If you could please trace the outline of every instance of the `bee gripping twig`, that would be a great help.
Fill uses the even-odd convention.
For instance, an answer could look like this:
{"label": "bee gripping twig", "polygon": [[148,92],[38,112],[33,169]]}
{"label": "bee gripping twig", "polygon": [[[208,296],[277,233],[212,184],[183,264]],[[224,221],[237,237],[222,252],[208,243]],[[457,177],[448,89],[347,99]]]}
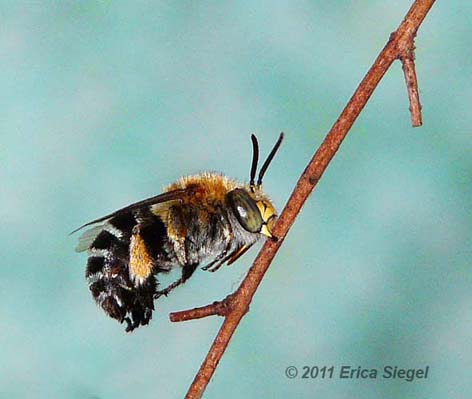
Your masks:
{"label": "bee gripping twig", "polygon": [[[407,84],[410,92],[409,81],[415,90],[411,89],[412,94],[417,88],[417,83],[410,73],[415,70],[411,51],[414,38],[419,27],[433,4],[435,0],[415,0],[401,24],[391,37],[364,78],[311,160],[300,178],[272,232],[277,237],[285,237],[306,200],[318,183],[329,163],[336,153],[342,142],[383,76],[396,59],[402,59],[406,75],[408,71]],[[171,315],[173,321],[187,320],[216,314],[225,314],[224,321],[206,357],[194,379],[186,395],[186,399],[194,399],[201,398],[223,355],[236,328],[247,311],[254,295],[265,274],[283,241],[279,238],[278,242],[267,240],[240,286],[231,298],[204,307],[182,312],[178,312]],[[412,114],[417,118],[420,109],[418,100],[416,105],[410,104]],[[420,125],[419,120],[415,119],[413,125]]]}

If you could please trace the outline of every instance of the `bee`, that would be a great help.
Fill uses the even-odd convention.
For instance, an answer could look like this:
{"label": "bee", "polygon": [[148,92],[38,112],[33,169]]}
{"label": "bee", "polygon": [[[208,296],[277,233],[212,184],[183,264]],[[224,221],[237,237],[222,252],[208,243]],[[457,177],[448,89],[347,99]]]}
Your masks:
{"label": "bee", "polygon": [[[88,251],[88,257],[85,275],[90,290],[95,301],[109,316],[126,325],[126,332],[130,332],[140,326],[149,324],[154,310],[154,300],[163,295],[167,296],[173,289],[186,282],[203,262],[208,262],[202,269],[213,273],[226,263],[230,265],[243,255],[255,243],[264,236],[274,239],[272,230],[277,214],[271,201],[262,190],[262,179],[284,137],[282,133],[259,171],[257,183],[255,177],[257,172],[259,153],[257,138],[252,134],[253,155],[249,185],[241,184],[221,174],[207,172],[183,178],[165,188],[162,194],[140,201],[85,224],[72,232],[91,226],[79,239],[76,252]],[[165,288],[159,290],[159,275],[168,273],[175,268],[181,268],[181,277]]]}

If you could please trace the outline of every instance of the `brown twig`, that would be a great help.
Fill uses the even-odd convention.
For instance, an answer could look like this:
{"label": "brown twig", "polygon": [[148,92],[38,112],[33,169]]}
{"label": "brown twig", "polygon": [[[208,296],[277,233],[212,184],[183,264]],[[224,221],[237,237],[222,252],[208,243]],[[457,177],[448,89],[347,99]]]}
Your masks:
{"label": "brown twig", "polygon": [[353,124],[367,102],[377,85],[393,62],[403,56],[412,49],[413,43],[417,30],[433,4],[435,0],[416,0],[397,30],[390,38],[388,42],[377,58],[304,171],[299,180],[273,231],[275,236],[279,237],[278,241],[267,240],[242,283],[231,297],[229,310],[223,304],[226,300],[209,305],[204,307],[171,314],[171,320],[189,320],[196,317],[204,317],[209,315],[220,314],[222,308],[225,319],[207,355],[186,395],[186,399],[194,399],[201,398],[232,336],[240,321],[249,308],[250,303],[261,281],[305,201],[313,190]]}
{"label": "brown twig", "polygon": [[418,127],[422,125],[421,106],[419,96],[419,92],[415,67],[414,40],[412,38],[410,48],[407,48],[400,56],[409,98],[411,119],[413,127]]}
{"label": "brown twig", "polygon": [[216,301],[211,304],[205,306],[182,311],[178,312],[174,312],[170,314],[170,320],[173,322],[178,322],[185,321],[202,318],[214,315],[225,316],[232,310],[234,301],[234,294],[232,294],[227,296],[224,300],[220,301]]}

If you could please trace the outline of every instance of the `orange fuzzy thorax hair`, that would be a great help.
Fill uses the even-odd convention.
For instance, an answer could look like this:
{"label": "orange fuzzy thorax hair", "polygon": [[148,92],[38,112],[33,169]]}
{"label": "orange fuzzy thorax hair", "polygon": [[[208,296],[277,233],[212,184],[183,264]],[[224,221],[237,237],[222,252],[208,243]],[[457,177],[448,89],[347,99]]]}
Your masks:
{"label": "orange fuzzy thorax hair", "polygon": [[167,187],[164,191],[170,191],[172,190],[186,188],[190,186],[194,186],[194,195],[188,200],[192,202],[199,201],[206,203],[219,202],[224,202],[228,192],[240,186],[237,182],[223,175],[215,173],[206,172],[201,174],[197,175],[183,177],[176,182]]}

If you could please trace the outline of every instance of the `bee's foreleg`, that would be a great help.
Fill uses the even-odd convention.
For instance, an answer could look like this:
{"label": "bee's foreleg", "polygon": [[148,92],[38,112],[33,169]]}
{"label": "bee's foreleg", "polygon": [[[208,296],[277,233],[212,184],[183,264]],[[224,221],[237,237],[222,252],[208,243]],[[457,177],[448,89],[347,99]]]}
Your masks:
{"label": "bee's foreleg", "polygon": [[216,272],[222,265],[233,257],[235,253],[239,252],[241,248],[237,248],[236,250],[232,252],[228,255],[227,254],[229,250],[228,246],[216,259],[201,269],[210,272]]}
{"label": "bee's foreleg", "polygon": [[244,245],[235,249],[235,250],[221,260],[214,266],[210,269],[209,266],[212,266],[215,262],[215,261],[206,266],[205,266],[204,270],[206,270],[210,272],[214,272],[218,270],[225,262],[228,262],[228,265],[231,265],[233,263],[240,257],[245,253],[246,253],[248,249],[252,247],[253,243],[249,245]]}
{"label": "bee's foreleg", "polygon": [[[228,265],[230,265],[237,259],[247,251],[252,245],[253,244],[249,245],[245,245],[237,248],[232,252],[221,260],[214,266],[211,269],[207,268],[203,269],[210,272],[214,272],[218,270],[224,263],[228,261]],[[213,263],[209,265],[211,265],[215,262],[211,262]]]}
{"label": "bee's foreleg", "polygon": [[212,272],[218,270],[225,261],[220,262],[221,260],[225,258],[228,252],[230,247],[230,242],[227,246],[213,261],[201,268],[202,270]]}
{"label": "bee's foreleg", "polygon": [[228,262],[228,266],[235,262],[238,259],[244,254],[252,247],[253,243],[252,244],[246,245],[244,245],[235,250],[229,257]]}
{"label": "bee's foreleg", "polygon": [[[214,272],[218,270],[225,262],[225,260],[219,262],[218,261],[222,258],[220,256],[204,267],[203,266],[202,270],[210,272]],[[227,253],[225,252],[224,252],[220,255],[225,255]],[[218,262],[217,264],[215,265],[216,262]]]}
{"label": "bee's foreleg", "polygon": [[225,263],[227,259],[227,255],[232,246],[233,232],[227,216],[223,215],[224,224],[223,228],[223,232],[225,243],[225,247],[223,251],[211,262],[202,268],[202,270],[212,272],[216,271]]}

